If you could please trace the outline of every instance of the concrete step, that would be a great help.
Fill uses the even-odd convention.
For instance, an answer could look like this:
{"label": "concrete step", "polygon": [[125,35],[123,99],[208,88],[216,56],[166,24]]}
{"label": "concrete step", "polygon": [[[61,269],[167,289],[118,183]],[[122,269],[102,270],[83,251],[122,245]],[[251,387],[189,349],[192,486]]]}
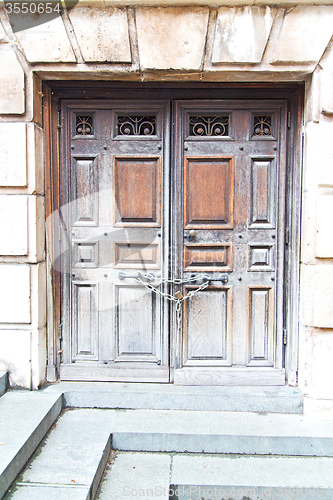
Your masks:
{"label": "concrete step", "polygon": [[8,387],[8,372],[6,372],[0,371],[0,397],[5,393]]}
{"label": "concrete step", "polygon": [[[150,469],[150,478],[157,481],[160,470],[165,472],[167,485],[215,485],[240,488],[246,486],[255,488],[270,487],[279,488],[285,483],[273,482],[274,477],[289,477],[285,472],[291,465],[296,470],[306,471],[298,479],[284,485],[297,488],[301,486],[327,488],[333,477],[333,429],[331,421],[317,421],[301,415],[264,414],[231,412],[156,410],[66,409],[62,414],[21,475],[7,493],[6,500],[45,500],[62,499],[93,500],[112,446],[117,453],[129,450],[133,455],[137,451],[153,452],[140,455],[152,456],[156,454],[160,457],[155,469]],[[194,459],[183,466],[183,470],[195,471],[195,458],[199,453],[200,457],[197,467],[203,462],[208,464],[208,472],[203,466],[203,473],[212,472],[205,480],[201,474],[170,476],[169,459],[174,465],[176,456]],[[21,400],[20,405],[21,419],[14,423],[15,428],[30,415]],[[123,492],[123,497],[116,488],[107,498],[126,498],[128,492]],[[218,470],[226,471],[221,474],[214,471],[216,457],[224,458]],[[134,465],[121,466],[126,478],[126,471],[132,472]],[[35,399],[35,406],[39,408],[36,397],[40,397],[40,393],[27,393]],[[271,475],[264,476],[263,470],[272,470]],[[300,479],[313,478],[303,485]],[[7,392],[0,402],[12,394]],[[260,490],[254,490],[256,495],[260,497]],[[53,393],[41,397],[55,397]],[[311,470],[317,471],[315,476],[310,474]],[[251,482],[250,469],[254,478]],[[237,475],[239,471],[243,471],[243,475]],[[325,477],[330,479],[319,482]],[[183,464],[179,458],[179,467]]]}
{"label": "concrete step", "polygon": [[150,409],[169,410],[223,411],[242,412],[295,413],[303,414],[303,397],[299,389],[287,386],[273,387],[269,386],[247,387],[235,386],[231,387],[215,386],[202,387],[192,386],[176,386],[172,384],[129,383],[77,382],[61,382],[49,386],[44,392],[63,392],[65,407],[92,408]]}
{"label": "concrete step", "polygon": [[333,499],[333,458],[301,457],[290,457],[223,455],[147,453],[141,452],[112,452],[96,500],[119,500],[157,497],[161,500],[226,500],[288,500],[295,498],[308,500]]}
{"label": "concrete step", "polygon": [[64,411],[27,466],[5,497],[6,500],[60,500],[74,499],[79,500],[91,500],[95,498],[96,491],[111,449],[111,433],[116,417],[115,411],[92,410],[87,409],[83,410]]}
{"label": "concrete step", "polygon": [[27,391],[9,391],[1,397],[0,402],[0,499],[14,480],[21,469],[33,453],[62,410],[62,394],[45,394]]}
{"label": "concrete step", "polygon": [[331,421],[318,421],[302,415],[292,415],[232,412],[226,412],[159,410],[126,410],[118,415],[113,428],[112,447],[117,450],[168,452],[219,453],[272,455],[333,457],[333,427]]}

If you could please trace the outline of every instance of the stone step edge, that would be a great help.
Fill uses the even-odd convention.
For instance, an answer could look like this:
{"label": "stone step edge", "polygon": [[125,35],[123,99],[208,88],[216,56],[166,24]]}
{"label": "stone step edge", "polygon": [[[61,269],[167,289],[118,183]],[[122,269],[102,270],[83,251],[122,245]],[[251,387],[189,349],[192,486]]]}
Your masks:
{"label": "stone step edge", "polygon": [[58,417],[63,409],[63,397],[61,393],[59,396],[53,403],[45,413],[43,418],[41,419],[23,445],[18,449],[9,462],[0,473],[0,500],[3,496],[7,491],[10,486],[15,480],[27,462],[36,450],[47,433]]}
{"label": "stone step edge", "polygon": [[[303,414],[303,396],[300,390],[291,387],[284,393],[274,393],[271,387],[241,387],[242,391],[237,390],[233,393],[231,387],[216,388],[215,386],[202,388],[202,392],[198,391],[196,386],[193,391],[191,386],[163,386],[160,390],[153,383],[146,389],[144,384],[128,384],[112,383],[108,384],[101,382],[97,383],[91,382],[62,382],[47,387],[42,390],[48,393],[55,392],[62,392],[64,396],[64,407],[69,408],[139,409],[207,411],[260,412],[287,414]],[[212,398],[207,398],[207,392],[212,394]]]}
{"label": "stone step edge", "polygon": [[99,486],[107,464],[111,451],[112,434],[110,434],[102,453],[97,467],[94,475],[90,484],[57,484],[26,482],[16,482],[15,485],[20,488],[25,487],[29,488],[38,487],[48,488],[52,489],[57,488],[61,489],[64,488],[69,488],[72,490],[80,489],[83,490],[87,489],[87,494],[84,500],[94,500],[98,492]]}
{"label": "stone step edge", "polygon": [[8,387],[8,372],[6,372],[0,371],[0,397],[7,391]]}
{"label": "stone step edge", "polygon": [[201,500],[208,497],[211,500],[221,500],[222,497],[237,500],[260,500],[269,499],[289,500],[293,498],[298,498],[304,500],[312,500],[315,498],[321,498],[327,500],[333,500],[333,489],[330,487],[320,487],[270,486],[243,485],[239,484],[231,485],[217,485],[177,484],[169,484],[169,496],[170,500],[187,500],[191,497],[191,500]]}
{"label": "stone step edge", "polygon": [[307,456],[328,457],[333,457],[333,438],[301,436],[255,436],[212,434],[191,434],[161,433],[114,431],[112,435],[112,449],[122,451],[129,451],[191,453],[209,453],[247,455]]}

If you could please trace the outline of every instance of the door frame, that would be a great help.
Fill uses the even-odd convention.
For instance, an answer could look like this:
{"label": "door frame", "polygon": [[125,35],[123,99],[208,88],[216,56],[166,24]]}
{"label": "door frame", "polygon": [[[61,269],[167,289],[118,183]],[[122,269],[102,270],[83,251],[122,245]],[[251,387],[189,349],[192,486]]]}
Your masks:
{"label": "door frame", "polygon": [[124,100],[132,98],[139,99],[177,100],[202,99],[247,99],[286,99],[288,106],[287,150],[286,209],[286,236],[284,286],[284,312],[285,366],[287,377],[286,384],[297,386],[298,348],[299,285],[301,214],[302,149],[303,145],[302,129],[304,98],[304,85],[299,83],[279,84],[261,84],[181,83],[169,83],[153,82],[147,83],[60,81],[43,82],[43,125],[45,136],[45,194],[46,216],[47,258],[47,294],[48,298],[47,311],[47,381],[52,382],[57,379],[61,360],[61,276],[57,266],[51,266],[60,255],[59,234],[59,226],[50,222],[58,219],[60,203],[60,176],[59,135],[62,125],[59,104],[62,99],[105,99]]}

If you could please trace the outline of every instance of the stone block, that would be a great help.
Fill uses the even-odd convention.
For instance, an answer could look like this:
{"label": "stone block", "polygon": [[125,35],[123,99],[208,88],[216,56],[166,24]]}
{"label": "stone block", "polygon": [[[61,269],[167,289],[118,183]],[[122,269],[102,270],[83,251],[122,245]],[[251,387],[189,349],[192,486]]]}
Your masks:
{"label": "stone block", "polygon": [[301,236],[301,263],[315,263],[316,251],[316,212],[317,190],[314,188],[304,192],[302,196],[302,213]]}
{"label": "stone block", "polygon": [[318,63],[326,48],[333,34],[333,6],[313,5],[303,6],[297,5],[286,12],[281,30],[272,55],[271,63],[310,63],[314,64]]}
{"label": "stone block", "polygon": [[83,57],[86,62],[131,62],[131,54],[126,10],[119,8],[109,8],[105,9],[76,7],[69,14]]}
{"label": "stone block", "polygon": [[316,242],[316,256],[319,258],[333,258],[333,193],[328,194],[322,194],[318,196],[317,205],[317,220],[316,227],[317,225]]}
{"label": "stone block", "polygon": [[43,125],[43,92],[42,81],[34,72],[32,76],[33,84],[33,121],[41,126]]}
{"label": "stone block", "polygon": [[[26,125],[23,123],[0,123],[0,186],[5,187],[24,187],[27,183],[27,171],[26,148]],[[0,87],[3,88],[1,85],[1,72],[0,75]],[[1,58],[1,50],[0,52],[0,60]],[[0,61],[0,68],[2,66]]]}
{"label": "stone block", "polygon": [[333,78],[333,51],[331,51],[330,57],[323,65],[322,77],[321,92],[321,109],[322,113],[332,115],[333,113],[333,88],[332,84]]}
{"label": "stone block", "polygon": [[333,328],[333,288],[332,284],[333,280],[333,265],[301,265],[301,281],[300,300],[301,310],[300,314],[302,323],[307,326],[322,328]]}
{"label": "stone block", "polygon": [[18,31],[16,34],[18,40],[29,62],[77,62],[70,43],[61,16],[54,19],[32,27],[23,31]]}
{"label": "stone block", "polygon": [[311,122],[306,125],[305,132],[305,161],[303,182],[305,190],[308,190],[319,185],[333,186],[333,150],[331,146],[333,134],[333,122],[327,121],[322,121],[319,123],[315,123]]}
{"label": "stone block", "polygon": [[45,381],[46,369],[46,328],[40,328],[42,329],[32,330],[31,335],[31,377],[32,389],[37,389],[41,387]]}
{"label": "stone block", "polygon": [[13,255],[26,255],[28,252],[28,200],[26,196],[18,195],[0,195],[0,232],[1,236],[0,243],[0,255],[6,256]]}
{"label": "stone block", "polygon": [[138,7],[136,10],[136,18],[138,37],[138,42],[141,68],[152,69],[170,69],[191,70],[200,69],[203,59],[209,11],[207,7],[199,7],[195,6],[190,9],[185,7]]}
{"label": "stone block", "polygon": [[99,496],[100,500],[106,500],[112,498],[122,498],[127,492],[136,491],[136,485],[140,485],[141,492],[156,492],[156,496],[159,496],[160,500],[167,500],[169,491],[169,475],[171,468],[171,456],[167,454],[141,453],[119,453],[109,473],[102,482]]}
{"label": "stone block", "polygon": [[30,356],[31,336],[30,331],[0,329],[0,370],[6,370],[9,374],[9,382],[10,386],[15,387],[15,386],[30,389],[30,374],[31,370],[30,363]]}
{"label": "stone block", "polygon": [[0,71],[0,86],[1,90],[0,97],[0,114],[23,114],[25,111],[25,77],[23,69],[13,49],[8,46],[3,44],[4,45],[0,45],[0,68],[7,68],[7,71]]}
{"label": "stone block", "polygon": [[324,331],[316,330],[313,335],[313,354],[312,377],[312,386],[310,392],[312,397],[329,399],[333,399],[333,388],[332,384],[333,376],[333,365],[332,361],[333,357],[333,331]]}
{"label": "stone block", "polygon": [[29,245],[28,262],[35,263],[42,261],[45,257],[45,214],[44,197],[40,196],[28,196],[28,225]]}
{"label": "stone block", "polygon": [[0,311],[0,323],[6,324],[10,323],[15,324],[28,324],[31,322],[30,299],[30,266],[21,264],[0,264],[0,302],[1,306]]}
{"label": "stone block", "polygon": [[311,121],[319,122],[321,118],[321,97],[322,75],[322,70],[319,65],[318,65],[313,73],[312,72],[311,79],[306,80],[305,89],[305,93],[304,104],[305,108],[304,117],[304,123],[306,124]]}
{"label": "stone block", "polygon": [[317,399],[306,397],[304,400],[304,415],[309,418],[309,417],[318,420],[333,420],[333,400],[327,399]]}
{"label": "stone block", "polygon": [[44,194],[44,165],[43,136],[43,130],[37,125],[33,123],[27,123],[27,154],[28,176],[28,182],[29,192],[33,194]]}
{"label": "stone block", "polygon": [[212,63],[257,63],[261,61],[276,13],[276,8],[251,6],[244,6],[235,8],[225,7],[219,7],[212,53]]}
{"label": "stone block", "polygon": [[42,263],[31,266],[31,322],[33,327],[37,329],[45,328],[46,322],[46,263]]}

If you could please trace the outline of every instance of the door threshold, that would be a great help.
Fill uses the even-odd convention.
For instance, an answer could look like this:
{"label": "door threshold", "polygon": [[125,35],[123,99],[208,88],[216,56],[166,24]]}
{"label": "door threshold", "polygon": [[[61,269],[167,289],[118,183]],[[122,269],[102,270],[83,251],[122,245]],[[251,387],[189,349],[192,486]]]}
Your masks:
{"label": "door threshold", "polygon": [[139,383],[105,382],[60,381],[42,388],[42,392],[59,392],[64,395],[64,407],[85,408],[148,409],[171,410],[218,411],[243,412],[293,413],[299,414],[303,413],[303,395],[298,388],[286,386],[178,386],[171,384]]}

